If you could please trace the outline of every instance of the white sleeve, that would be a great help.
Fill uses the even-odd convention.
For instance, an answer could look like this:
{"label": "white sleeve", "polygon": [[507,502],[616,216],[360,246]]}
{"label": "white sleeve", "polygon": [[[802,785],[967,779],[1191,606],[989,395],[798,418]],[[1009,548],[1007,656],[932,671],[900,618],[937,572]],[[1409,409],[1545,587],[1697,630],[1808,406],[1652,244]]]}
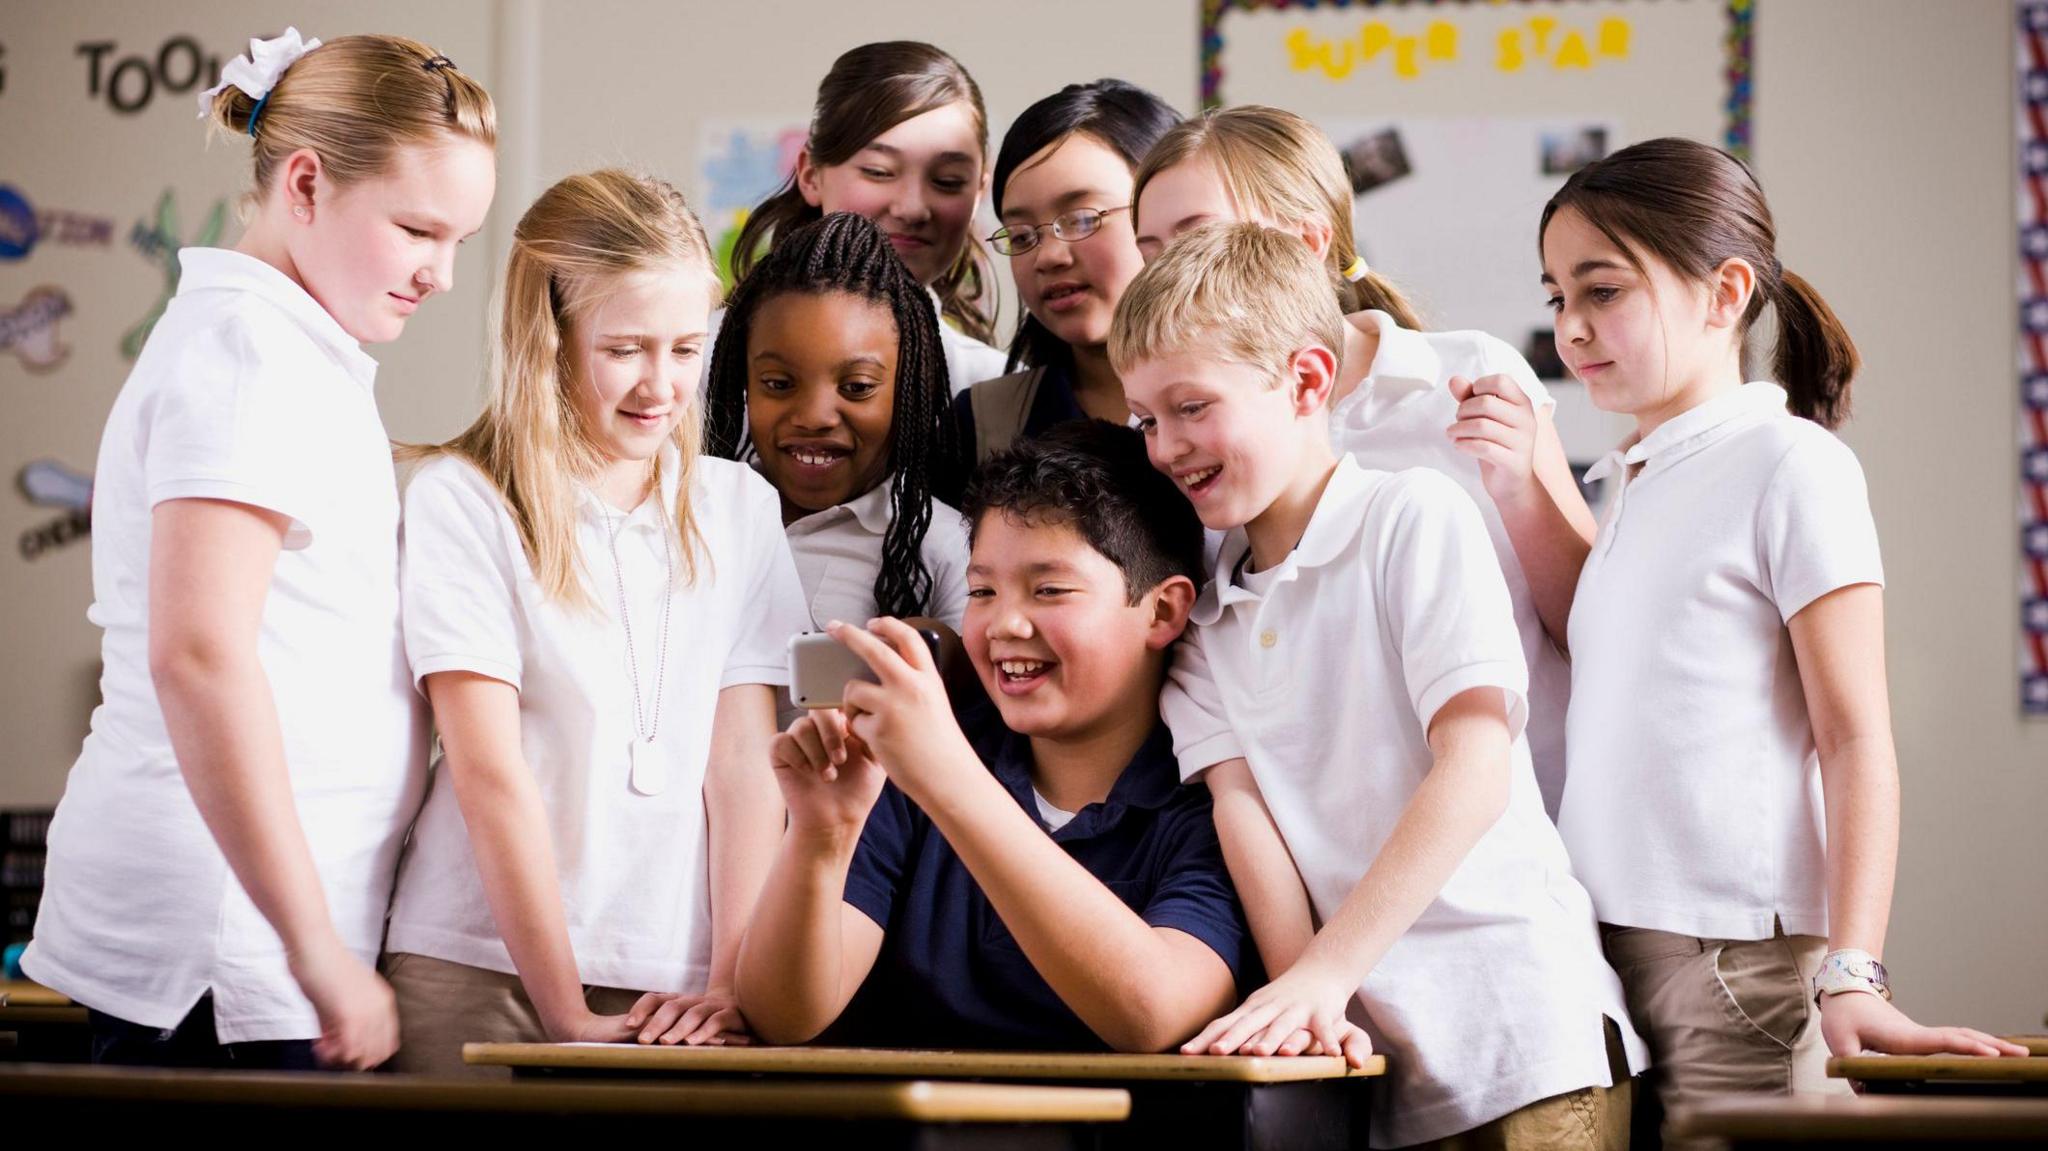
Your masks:
{"label": "white sleeve", "polygon": [[522,550],[515,555],[516,535],[508,536],[509,521],[497,490],[466,461],[444,456],[423,466],[406,490],[401,540],[401,600],[405,647],[415,684],[437,672],[467,671],[521,688],[523,671],[517,577],[526,560]]}
{"label": "white sleeve", "polygon": [[924,545],[924,558],[934,582],[929,614],[945,623],[957,633],[962,629],[967,588],[966,570],[969,560],[967,537],[958,511],[942,501],[934,500],[932,504],[932,519]]}
{"label": "white sleeve", "polygon": [[1191,625],[1172,649],[1172,657],[1160,700],[1161,717],[1171,733],[1183,783],[1192,782],[1216,764],[1245,756],[1242,746],[1225,712],[1222,695],[1214,679],[1202,645],[1203,628]]}
{"label": "white sleeve", "polygon": [[173,499],[190,498],[230,501],[278,513],[292,520],[284,546],[301,549],[312,542],[319,471],[305,460],[303,440],[319,410],[303,373],[279,368],[279,357],[265,355],[263,336],[240,323],[224,323],[184,341],[161,389],[151,397],[144,414],[144,469],[150,506]]}
{"label": "white sleeve", "polygon": [[1810,433],[1802,434],[1781,460],[1765,492],[1758,519],[1760,565],[1769,594],[1784,622],[1827,593],[1855,584],[1884,582],[1878,539],[1859,462],[1847,445],[1815,424]]}
{"label": "white sleeve", "polygon": [[1376,572],[1387,633],[1396,641],[1411,704],[1425,732],[1439,709],[1452,698],[1475,687],[1495,686],[1503,692],[1511,736],[1520,735],[1526,722],[1528,672],[1509,593],[1484,523],[1472,498],[1444,474],[1423,468],[1401,472],[1388,482],[1384,497],[1395,501],[1376,540],[1369,534],[1361,545],[1377,548]]}
{"label": "white sleeve", "polygon": [[789,638],[810,628],[810,615],[781,522],[779,500],[769,483],[748,469],[741,474],[734,506],[716,512],[735,515],[749,529],[732,537],[746,541],[747,555],[711,557],[719,581],[741,577],[738,621],[720,680],[720,689],[741,684],[789,685],[787,650]]}

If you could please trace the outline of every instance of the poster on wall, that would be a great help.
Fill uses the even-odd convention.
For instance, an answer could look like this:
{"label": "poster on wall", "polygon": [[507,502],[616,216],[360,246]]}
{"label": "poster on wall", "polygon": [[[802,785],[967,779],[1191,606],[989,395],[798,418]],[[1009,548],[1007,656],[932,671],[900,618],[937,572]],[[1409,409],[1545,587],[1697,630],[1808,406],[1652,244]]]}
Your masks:
{"label": "poster on wall", "polygon": [[1593,408],[1557,360],[1535,240],[1542,206],[1574,170],[1634,141],[1672,134],[1713,142],[1745,156],[1750,141],[1751,0],[1454,0],[1426,5],[1365,0],[1204,0],[1201,89],[1205,106],[1258,103],[1290,108],[1319,123],[1343,155],[1352,184],[1358,245],[1370,264],[1402,288],[1433,327],[1485,329],[1517,347],[1553,386],[1560,435],[1573,462],[1588,464],[1628,431],[1629,422]]}
{"label": "poster on wall", "polygon": [[2019,259],[2017,306],[2018,441],[2020,482],[2018,514],[2019,697],[2024,715],[2048,720],[2048,1],[2020,0],[2015,7],[2017,20],[2016,55],[2017,212]]}
{"label": "poster on wall", "polygon": [[734,245],[752,209],[782,186],[795,169],[797,158],[806,141],[808,124],[779,121],[709,121],[702,126],[699,138],[697,184],[693,198],[717,256],[721,280],[731,288]]}

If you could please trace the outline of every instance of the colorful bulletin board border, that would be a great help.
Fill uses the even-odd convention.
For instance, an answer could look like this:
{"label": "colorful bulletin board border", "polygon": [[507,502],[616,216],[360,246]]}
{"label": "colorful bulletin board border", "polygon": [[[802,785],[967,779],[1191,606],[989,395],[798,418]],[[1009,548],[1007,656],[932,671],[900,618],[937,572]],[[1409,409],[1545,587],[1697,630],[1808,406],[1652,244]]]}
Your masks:
{"label": "colorful bulletin board border", "polygon": [[[1201,0],[1200,50],[1202,107],[1211,108],[1224,104],[1224,42],[1220,26],[1223,15],[1230,10],[1241,11],[1359,7],[1363,8],[1421,6],[1435,7],[1447,4],[1499,3],[1503,0]],[[1725,0],[1728,23],[1724,44],[1726,83],[1724,145],[1730,152],[1748,160],[1752,136],[1753,85],[1752,80],[1754,0]],[[1565,0],[1513,0],[1520,3],[1561,3]]]}
{"label": "colorful bulletin board border", "polygon": [[2017,228],[2019,271],[2017,278],[2020,493],[2018,516],[2020,552],[2019,594],[2022,641],[2019,662],[2021,708],[2027,716],[2048,717],[2048,1],[2018,0],[2016,43]]}

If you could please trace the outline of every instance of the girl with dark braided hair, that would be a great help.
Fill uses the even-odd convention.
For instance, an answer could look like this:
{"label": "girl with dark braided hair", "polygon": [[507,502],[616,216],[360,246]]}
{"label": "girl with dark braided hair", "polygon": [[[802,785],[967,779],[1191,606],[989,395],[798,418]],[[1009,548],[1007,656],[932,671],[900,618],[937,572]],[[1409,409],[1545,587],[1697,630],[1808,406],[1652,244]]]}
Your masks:
{"label": "girl with dark braided hair", "polygon": [[819,628],[831,620],[864,621],[876,615],[933,618],[957,630],[965,603],[966,536],[954,506],[964,482],[937,319],[924,290],[875,224],[853,213],[835,213],[789,232],[735,289],[708,371],[706,449],[709,455],[752,462],[780,493],[785,524],[811,616]]}

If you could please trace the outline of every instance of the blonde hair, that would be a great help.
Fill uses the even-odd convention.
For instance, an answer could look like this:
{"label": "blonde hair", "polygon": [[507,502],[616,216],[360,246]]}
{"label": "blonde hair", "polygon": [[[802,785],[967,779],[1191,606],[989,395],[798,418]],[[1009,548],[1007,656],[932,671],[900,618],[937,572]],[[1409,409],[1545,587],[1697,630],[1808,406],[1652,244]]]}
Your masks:
{"label": "blonde hair", "polygon": [[1287,373],[1293,353],[1313,343],[1341,356],[1345,320],[1329,290],[1323,268],[1297,237],[1251,221],[1207,225],[1178,237],[1128,285],[1116,309],[1108,345],[1112,366],[1121,376],[1138,364],[1172,355],[1202,352],[1272,373],[1276,380]]}
{"label": "blonde hair", "polygon": [[1208,111],[1173,128],[1148,153],[1135,178],[1132,203],[1137,204],[1147,183],[1159,173],[1192,159],[1205,159],[1214,165],[1234,205],[1285,224],[1322,219],[1332,230],[1327,256],[1329,286],[1345,314],[1371,309],[1389,313],[1404,329],[1419,330],[1423,327],[1411,304],[1391,281],[1371,270],[1355,281],[1346,276],[1359,258],[1352,220],[1352,190],[1338,151],[1321,129],[1297,114],[1269,106],[1246,105]]}
{"label": "blonde hair", "polygon": [[[611,168],[567,177],[546,190],[519,220],[501,287],[498,319],[493,333],[489,396],[484,411],[467,430],[438,448],[470,461],[494,482],[512,513],[537,582],[551,598],[587,604],[575,534],[576,482],[599,471],[603,458],[569,393],[574,384],[569,331],[634,275],[680,271],[704,276],[716,291],[713,255],[704,230],[680,193],[665,182]],[[695,387],[671,437],[681,456],[675,514],[685,582],[695,581],[701,539],[690,495],[702,434]],[[657,456],[653,480],[659,492],[663,481]]]}
{"label": "blonde hair", "polygon": [[244,199],[244,209],[267,192],[283,161],[301,148],[316,152],[327,177],[339,188],[384,174],[397,148],[457,136],[496,147],[495,111],[489,92],[428,46],[407,38],[385,35],[354,35],[327,41],[288,65],[264,100],[252,134],[249,126],[259,101],[232,84],[213,97],[209,120],[215,134],[252,139],[254,188]]}

